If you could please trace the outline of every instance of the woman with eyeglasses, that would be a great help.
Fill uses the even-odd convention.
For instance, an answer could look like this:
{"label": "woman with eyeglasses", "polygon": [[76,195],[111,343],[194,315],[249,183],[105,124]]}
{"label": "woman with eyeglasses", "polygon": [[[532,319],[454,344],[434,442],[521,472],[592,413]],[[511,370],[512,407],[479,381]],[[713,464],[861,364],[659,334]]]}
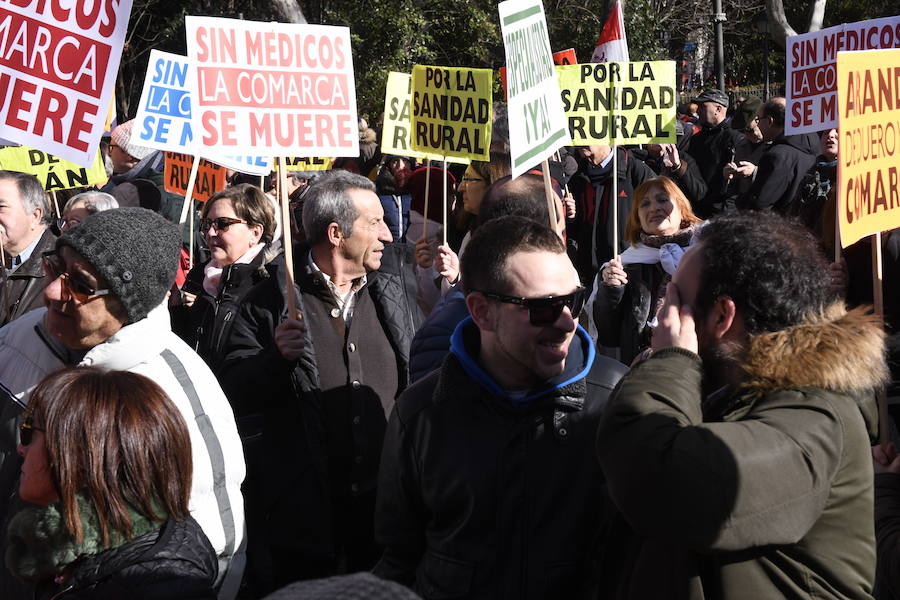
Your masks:
{"label": "woman with eyeglasses", "polygon": [[216,554],[197,522],[190,516],[188,503],[192,476],[191,440],[180,411],[157,384],[140,374],[83,367],[58,371],[44,379],[32,393],[20,427],[19,453],[23,458],[19,490],[20,498],[29,504],[11,518],[7,532],[6,567],[16,577],[35,586],[34,598],[127,598],[134,600],[215,598],[214,585],[217,575]]}
{"label": "woman with eyeglasses", "polygon": [[649,348],[652,329],[655,325],[657,309],[664,299],[666,286],[674,273],[681,257],[692,242],[701,220],[694,215],[690,203],[677,185],[668,177],[657,177],[644,182],[636,188],[628,217],[624,238],[631,244],[620,256],[604,264],[594,282],[593,314],[598,332],[598,343],[604,346],[620,348],[620,361],[629,365],[640,353]]}
{"label": "woman with eyeglasses", "polygon": [[270,270],[277,268],[275,260],[281,253],[281,243],[275,241],[276,221],[273,203],[259,188],[249,184],[238,184],[217,193],[204,204],[201,211],[200,228],[210,252],[210,261],[193,266],[181,290],[182,305],[172,307],[173,330],[198,352],[215,372],[224,356],[224,347],[236,313],[246,294],[256,283],[271,276]]}
{"label": "woman with eyeglasses", "polygon": [[78,194],[69,199],[64,206],[63,215],[58,221],[58,227],[62,235],[79,224],[93,214],[119,207],[118,201],[111,194],[97,191],[86,191]]}

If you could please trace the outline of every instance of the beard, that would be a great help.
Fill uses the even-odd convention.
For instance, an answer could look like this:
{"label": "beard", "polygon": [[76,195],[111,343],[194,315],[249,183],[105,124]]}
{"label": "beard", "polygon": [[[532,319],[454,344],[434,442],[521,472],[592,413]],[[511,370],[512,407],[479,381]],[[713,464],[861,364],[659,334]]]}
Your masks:
{"label": "beard", "polygon": [[722,342],[715,340],[714,336],[705,331],[698,331],[698,354],[702,360],[703,370],[702,392],[704,398],[725,386],[735,381],[735,375],[740,372],[741,358],[743,354],[744,346],[735,342]]}

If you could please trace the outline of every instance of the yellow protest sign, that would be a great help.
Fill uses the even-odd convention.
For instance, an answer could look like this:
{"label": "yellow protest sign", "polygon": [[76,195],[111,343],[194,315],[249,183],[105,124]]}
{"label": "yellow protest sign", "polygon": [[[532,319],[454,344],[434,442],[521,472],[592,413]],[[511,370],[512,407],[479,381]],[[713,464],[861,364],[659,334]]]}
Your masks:
{"label": "yellow protest sign", "polygon": [[573,145],[672,143],[676,141],[675,125],[676,117],[676,69],[674,61],[650,61],[646,62],[618,62],[569,65],[556,67],[564,108]]}
{"label": "yellow protest sign", "polygon": [[900,227],[900,95],[900,49],[842,52],[837,53],[838,107],[840,141],[838,176],[838,215],[841,245],[846,247],[868,235]]}
{"label": "yellow protest sign", "polygon": [[24,146],[0,148],[0,169],[28,173],[36,176],[46,191],[54,191],[89,186],[106,182],[108,178],[99,150],[96,154],[95,160],[90,168],[85,168],[42,151]]}
{"label": "yellow protest sign", "polygon": [[442,155],[413,150],[411,146],[410,132],[411,126],[410,114],[411,100],[411,74],[395,72],[389,72],[386,87],[383,128],[381,138],[381,150],[383,154],[405,156],[421,159],[442,160]]}
{"label": "yellow protest sign", "polygon": [[[289,157],[285,159],[289,172],[298,171],[324,171],[332,169],[335,159],[330,157]],[[278,165],[275,165],[273,169],[278,170]]]}
{"label": "yellow protest sign", "polygon": [[[166,191],[182,196],[186,196],[188,183],[194,157],[186,154],[166,152],[164,167],[164,186]],[[225,174],[226,168],[201,158],[199,163],[195,182],[193,188],[192,199],[201,202],[208,201],[213,194],[226,188]]]}
{"label": "yellow protest sign", "polygon": [[450,161],[462,158],[489,161],[492,118],[492,73],[490,69],[480,69],[415,65],[412,74],[411,146],[415,151],[436,153]]}

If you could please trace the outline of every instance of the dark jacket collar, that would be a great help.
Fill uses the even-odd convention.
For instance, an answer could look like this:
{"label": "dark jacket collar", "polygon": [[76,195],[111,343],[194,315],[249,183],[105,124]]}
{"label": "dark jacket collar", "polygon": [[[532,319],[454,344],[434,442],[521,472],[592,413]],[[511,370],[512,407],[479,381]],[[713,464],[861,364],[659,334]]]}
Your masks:
{"label": "dark jacket collar", "polygon": [[[565,396],[564,390],[567,386],[584,379],[587,375],[594,361],[596,351],[589,335],[581,326],[577,326],[576,335],[569,347],[569,351],[564,369],[560,375],[533,388],[521,399],[513,399],[481,366],[475,358],[480,344],[479,331],[471,317],[467,317],[456,328],[451,338],[450,352],[457,358],[464,371],[482,388],[494,397],[507,400],[514,405],[523,405],[540,397],[555,395]],[[580,405],[583,401],[583,397],[575,401]]]}

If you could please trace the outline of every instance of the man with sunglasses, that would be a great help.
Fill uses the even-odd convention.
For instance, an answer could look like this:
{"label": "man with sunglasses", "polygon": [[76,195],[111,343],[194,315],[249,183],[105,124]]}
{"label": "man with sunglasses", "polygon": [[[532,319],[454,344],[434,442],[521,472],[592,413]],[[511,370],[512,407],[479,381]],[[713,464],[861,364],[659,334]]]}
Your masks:
{"label": "man with sunglasses", "polygon": [[442,368],[414,384],[398,400],[385,437],[376,507],[376,538],[385,551],[374,573],[409,586],[425,598],[583,598],[593,590],[591,560],[605,504],[600,467],[591,457],[602,401],[585,382],[596,354],[588,334],[576,324],[586,293],[559,237],[547,227],[522,217],[508,216],[488,221],[475,231],[462,262],[462,280],[471,317],[458,325]]}
{"label": "man with sunglasses", "polygon": [[[54,249],[40,256],[47,283],[43,293],[47,308],[32,311],[0,330],[0,382],[20,401],[27,404],[29,393],[45,375],[68,366],[88,365],[140,373],[156,381],[181,411],[190,433],[194,460],[189,508],[219,556],[220,598],[234,598],[243,570],[243,500],[240,488],[245,473],[242,447],[230,406],[215,378],[202,359],[171,332],[165,299],[173,284],[181,246],[177,228],[155,212],[139,208],[118,208],[94,214],[59,238]],[[16,452],[15,423],[21,411],[13,401],[0,405],[0,523],[16,508],[5,504],[15,490],[20,461]],[[10,580],[0,574],[0,598],[23,597],[8,587]]]}

